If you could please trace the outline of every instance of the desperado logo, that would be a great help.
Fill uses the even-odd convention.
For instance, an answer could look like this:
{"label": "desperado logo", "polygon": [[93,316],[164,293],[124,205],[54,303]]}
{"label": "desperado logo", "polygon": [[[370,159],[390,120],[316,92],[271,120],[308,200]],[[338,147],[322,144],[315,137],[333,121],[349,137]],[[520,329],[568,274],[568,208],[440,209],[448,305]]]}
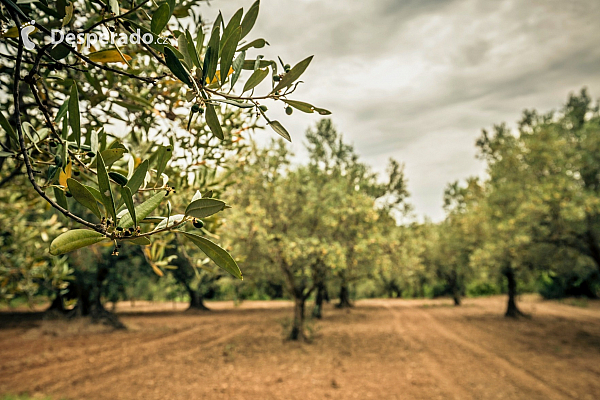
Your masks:
{"label": "desperado logo", "polygon": [[30,50],[34,50],[35,46],[34,42],[29,38],[29,36],[35,29],[35,21],[33,20],[28,23],[22,25],[20,29],[20,35],[25,49]]}

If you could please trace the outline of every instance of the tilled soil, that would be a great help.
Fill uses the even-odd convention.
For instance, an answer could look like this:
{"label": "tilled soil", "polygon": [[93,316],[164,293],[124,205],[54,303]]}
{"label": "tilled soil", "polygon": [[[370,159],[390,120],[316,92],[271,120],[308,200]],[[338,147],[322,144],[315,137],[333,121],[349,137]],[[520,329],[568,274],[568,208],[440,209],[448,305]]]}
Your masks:
{"label": "tilled soil", "polygon": [[284,340],[283,330],[291,315],[291,302],[245,302],[238,308],[227,302],[208,304],[214,311],[191,313],[174,310],[171,305],[119,304],[119,316],[129,329],[125,331],[114,331],[82,321],[62,321],[42,320],[40,314],[28,313],[17,315],[0,312],[0,393],[46,395],[63,399],[319,399],[600,399],[600,303],[590,301],[585,308],[527,298],[521,300],[521,308],[532,315],[531,319],[510,320],[503,317],[505,297],[466,299],[462,307],[452,307],[450,300],[364,300],[348,311],[326,307],[323,321],[309,322],[313,343],[294,343]]}

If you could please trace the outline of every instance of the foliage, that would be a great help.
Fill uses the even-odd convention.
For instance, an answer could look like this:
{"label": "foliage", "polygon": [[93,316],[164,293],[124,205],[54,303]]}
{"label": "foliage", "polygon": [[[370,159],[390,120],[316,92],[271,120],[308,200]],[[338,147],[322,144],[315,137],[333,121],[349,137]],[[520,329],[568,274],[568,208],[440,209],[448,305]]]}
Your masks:
{"label": "foliage", "polygon": [[[281,142],[264,149],[251,152],[248,156],[248,164],[240,172],[244,178],[227,194],[239,205],[223,226],[236,253],[240,255],[240,263],[252,279],[269,279],[279,271],[283,276],[287,293],[296,301],[296,312],[290,336],[293,339],[303,339],[304,303],[315,290],[322,289],[332,278],[346,283],[348,278],[360,279],[360,274],[366,275],[366,268],[375,263],[375,255],[378,244],[374,239],[379,225],[392,223],[393,219],[389,216],[390,204],[401,204],[406,195],[401,173],[393,184],[377,184],[376,175],[370,172],[366,165],[361,164],[350,146],[346,145],[329,120],[322,120],[317,125],[317,130],[307,132],[308,146],[311,162],[307,165],[294,166],[290,165],[290,156]],[[387,187],[394,187],[403,200],[392,199],[383,205],[377,205],[377,199],[389,193]]]}
{"label": "foliage", "polygon": [[[123,244],[146,246],[156,237],[175,234],[186,236],[219,266],[241,278],[234,260],[217,246],[182,231],[196,219],[209,217],[224,210],[226,204],[219,200],[209,200],[222,206],[198,210],[189,202],[176,201],[177,209],[167,199],[175,194],[174,182],[193,194],[198,189],[210,191],[208,184],[226,158],[244,147],[243,133],[256,127],[262,117],[279,135],[291,140],[281,122],[269,120],[263,100],[281,101],[303,112],[329,114],[327,110],[289,99],[313,57],[309,57],[292,67],[262,58],[245,59],[248,51],[265,47],[265,39],[246,40],[258,17],[260,1],[255,1],[245,13],[241,8],[227,22],[220,13],[211,27],[205,27],[198,13],[199,0],[179,2],[139,3],[127,0],[110,2],[77,0],[70,2],[57,1],[3,2],[0,8],[0,26],[4,31],[0,44],[2,62],[0,84],[3,102],[0,112],[0,173],[5,172],[0,185],[14,191],[24,187],[21,179],[14,179],[23,173],[39,197],[67,218],[64,231],[50,246],[51,254],[60,255],[97,242],[113,242],[115,256]],[[64,34],[89,34],[84,43],[63,42],[57,46],[47,42],[52,29],[62,29]],[[29,36],[36,46],[31,50],[25,49],[24,37],[17,32],[30,20],[37,29]],[[102,42],[93,43],[92,36],[103,34],[118,36],[113,48],[101,48]],[[131,34],[151,38],[150,42],[121,40]],[[11,285],[13,292],[21,290]]]}

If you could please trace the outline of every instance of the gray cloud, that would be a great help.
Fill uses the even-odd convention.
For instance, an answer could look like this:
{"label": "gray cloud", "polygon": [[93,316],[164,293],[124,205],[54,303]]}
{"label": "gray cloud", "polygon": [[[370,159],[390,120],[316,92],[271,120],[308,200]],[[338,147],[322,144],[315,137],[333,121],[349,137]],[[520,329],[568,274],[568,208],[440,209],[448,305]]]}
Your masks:
{"label": "gray cloud", "polygon": [[[545,111],[562,105],[569,93],[587,85],[593,95],[600,96],[600,23],[600,3],[596,0],[509,0],[497,1],[475,0],[296,0],[261,0],[261,15],[251,37],[265,37],[272,45],[259,53],[271,58],[281,55],[284,60],[292,64],[313,53],[316,57],[303,78],[307,83],[299,88],[295,97],[332,110],[335,123],[366,160],[382,172],[390,156],[405,162],[416,211],[437,220],[442,217],[442,193],[447,182],[483,173],[483,165],[476,159],[474,143],[482,128],[501,122],[515,123],[524,108],[535,108]],[[303,157],[301,136],[308,126],[316,121],[318,117],[299,113],[287,118],[279,106],[273,109],[274,115],[289,128],[295,140],[293,146],[299,157]],[[214,16],[219,7],[228,19],[238,7],[248,8],[252,1],[219,0],[204,8],[206,17]]]}

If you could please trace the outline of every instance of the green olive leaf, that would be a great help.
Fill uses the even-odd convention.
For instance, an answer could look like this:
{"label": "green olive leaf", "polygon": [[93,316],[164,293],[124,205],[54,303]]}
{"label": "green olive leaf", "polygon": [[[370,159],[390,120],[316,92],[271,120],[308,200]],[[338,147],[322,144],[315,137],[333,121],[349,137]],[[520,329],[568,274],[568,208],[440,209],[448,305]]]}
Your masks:
{"label": "green olive leaf", "polygon": [[208,45],[206,57],[209,59],[205,60],[203,73],[205,72],[204,80],[203,84],[210,84],[215,76],[218,63],[219,55],[220,31],[220,26],[215,23]]}
{"label": "green olive leaf", "polygon": [[207,102],[206,107],[206,112],[205,114],[206,122],[213,134],[217,137],[222,140],[224,139],[224,134],[219,120],[213,105]]}
{"label": "green olive leaf", "polygon": [[211,241],[205,238],[195,234],[184,232],[177,232],[184,235],[190,240],[214,262],[221,268],[236,278],[243,280],[242,274],[237,264],[230,254],[219,246]]}
{"label": "green olive leaf", "polygon": [[133,200],[132,194],[130,188],[126,186],[121,186],[123,187],[120,187],[121,192],[121,196],[129,212],[129,214],[132,220],[132,222],[134,222],[133,226],[137,228],[137,222],[136,211]]}
{"label": "green olive leaf", "polygon": [[169,6],[167,3],[163,3],[154,13],[152,17],[151,26],[151,32],[157,35],[161,33],[167,24],[171,16],[171,11]]}
{"label": "green olive leaf", "polygon": [[67,199],[63,190],[59,189],[61,188],[54,187],[53,189],[56,201],[60,206],[67,210],[69,209]]}
{"label": "green olive leaf", "polygon": [[91,192],[83,185],[77,181],[71,178],[67,178],[67,185],[71,194],[72,194],[74,199],[82,205],[87,208],[91,211],[99,218],[101,218],[101,214],[97,204],[97,200]]}
{"label": "green olive leaf", "polygon": [[108,214],[113,218],[113,222],[117,221],[115,205],[114,200],[111,189],[109,177],[107,173],[105,164],[101,153],[99,153],[97,157],[97,168],[98,182],[99,190],[103,198],[103,203]]}
{"label": "green olive leaf", "polygon": [[269,71],[267,67],[263,69],[260,68],[253,72],[253,73],[249,78],[244,86],[243,91],[244,92],[248,91],[252,89],[258,85],[269,75]]}
{"label": "green olive leaf", "polygon": [[241,31],[241,27],[238,27],[231,33],[224,43],[221,54],[220,73],[221,83],[224,84],[228,76],[231,67],[238,43],[240,39]]}
{"label": "green olive leaf", "polygon": [[144,236],[140,237],[138,237],[130,239],[123,239],[128,243],[136,245],[145,246],[152,244],[149,238]]}
{"label": "green olive leaf", "polygon": [[258,16],[260,3],[260,0],[257,0],[250,8],[244,17],[241,26],[242,30],[241,35],[241,39],[248,35],[248,34],[254,26]]}
{"label": "green olive leaf", "polygon": [[70,97],[68,106],[69,118],[69,124],[75,137],[75,141],[78,147],[80,146],[81,138],[80,113],[77,84],[73,83],[71,87]]}
{"label": "green olive leaf", "polygon": [[189,73],[175,54],[171,48],[165,46],[164,51],[165,57],[165,61],[168,67],[175,76],[190,87],[194,87],[193,86]]}
{"label": "green olive leaf", "polygon": [[236,51],[243,51],[247,50],[251,48],[255,48],[259,49],[264,47],[265,45],[269,45],[269,44],[265,39],[259,38],[261,39],[256,39],[240,48]]}
{"label": "green olive leaf", "polygon": [[305,71],[311,62],[314,56],[310,56],[297,64],[287,73],[283,77],[279,83],[279,84],[275,86],[271,93],[274,93],[280,90],[289,86],[297,80]]}
{"label": "green olive leaf", "polygon": [[60,235],[51,242],[50,247],[50,253],[53,255],[60,255],[100,242],[110,240],[102,234],[95,231],[83,229],[74,229],[66,232]]}
{"label": "green olive leaf", "polygon": [[[136,207],[135,208],[135,212],[137,217],[137,221],[142,221],[159,206],[162,201],[165,197],[165,191],[159,191],[143,203]],[[119,221],[118,226],[125,229],[129,228],[133,226],[133,220],[130,214],[127,214]]]}
{"label": "green olive leaf", "polygon": [[234,87],[238,80],[242,72],[245,59],[245,51],[242,51],[233,62],[232,66],[234,70],[234,71],[231,78],[231,87]]}
{"label": "green olive leaf", "polygon": [[277,121],[270,121],[269,124],[273,130],[285,139],[291,142],[291,137],[290,135],[284,127]]}
{"label": "green olive leaf", "polygon": [[220,200],[208,198],[200,198],[190,203],[186,209],[185,214],[186,216],[190,216],[195,218],[202,219],[214,214],[224,209],[226,204]]}
{"label": "green olive leaf", "polygon": [[136,193],[142,185],[146,176],[149,166],[148,160],[144,160],[138,167],[133,174],[129,180],[126,186],[130,188],[132,195]]}
{"label": "green olive leaf", "polygon": [[308,113],[313,113],[315,108],[315,107],[308,103],[303,102],[299,101],[283,99],[284,102],[297,109],[303,112]]}

